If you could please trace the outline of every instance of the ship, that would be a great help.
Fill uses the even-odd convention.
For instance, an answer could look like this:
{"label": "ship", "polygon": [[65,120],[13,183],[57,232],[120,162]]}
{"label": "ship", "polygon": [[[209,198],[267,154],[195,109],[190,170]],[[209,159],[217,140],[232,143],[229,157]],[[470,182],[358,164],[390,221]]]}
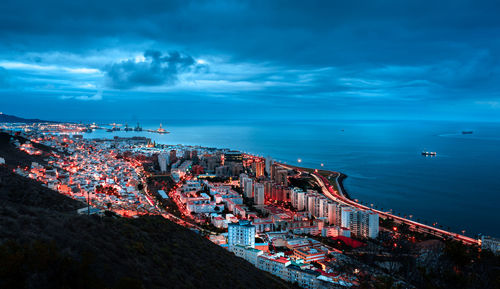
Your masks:
{"label": "ship", "polygon": [[141,128],[138,122],[137,125],[134,129],[134,131],[142,131],[142,126]]}
{"label": "ship", "polygon": [[158,133],[163,134],[168,133],[163,127],[162,129],[162,125],[160,122],[160,127],[155,131]]}
{"label": "ship", "polygon": [[118,127],[116,123],[111,124],[113,125],[113,127],[109,129],[105,130],[108,132],[120,131],[121,130],[120,127]]}
{"label": "ship", "polygon": [[124,130],[127,131],[133,131],[133,129],[129,127],[127,123],[126,122]]}
{"label": "ship", "polygon": [[163,128],[161,123],[160,122],[160,127],[158,129],[154,130],[148,130],[146,131],[156,133],[163,134],[170,133]]}
{"label": "ship", "polygon": [[422,152],[421,154],[425,156],[436,156],[437,154],[436,152],[422,151]]}
{"label": "ship", "polygon": [[462,131],[462,134],[473,134],[473,131]]}

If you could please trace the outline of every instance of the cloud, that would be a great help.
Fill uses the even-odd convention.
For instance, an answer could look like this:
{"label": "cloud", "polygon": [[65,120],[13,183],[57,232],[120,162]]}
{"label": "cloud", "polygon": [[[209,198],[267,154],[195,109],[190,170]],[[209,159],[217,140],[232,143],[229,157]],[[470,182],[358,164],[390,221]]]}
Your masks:
{"label": "cloud", "polygon": [[64,100],[75,99],[73,100],[90,101],[98,101],[103,99],[102,92],[103,91],[98,91],[96,94],[92,95],[63,95],[59,98],[61,99]]}
{"label": "cloud", "polygon": [[150,50],[145,52],[143,57],[137,57],[133,59],[128,59],[105,67],[106,75],[106,83],[109,87],[117,89],[129,89],[141,86],[146,86],[171,85],[175,84],[178,79],[178,74],[184,72],[188,71],[195,66],[195,60],[191,56],[180,53],[176,51],[163,55],[158,51]]}
{"label": "cloud", "polygon": [[9,80],[8,82],[9,75],[6,69],[0,66],[0,89],[5,88],[10,86]]}

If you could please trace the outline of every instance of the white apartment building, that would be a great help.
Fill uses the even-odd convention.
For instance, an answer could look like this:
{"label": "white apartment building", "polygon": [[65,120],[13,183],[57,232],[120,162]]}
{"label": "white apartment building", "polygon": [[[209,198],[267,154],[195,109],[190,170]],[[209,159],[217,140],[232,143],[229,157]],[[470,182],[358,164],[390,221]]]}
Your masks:
{"label": "white apartment building", "polygon": [[263,184],[261,183],[256,183],[254,186],[254,204],[257,205],[264,205],[265,201],[265,192],[264,194],[265,189]]}
{"label": "white apartment building", "polygon": [[248,246],[255,249],[255,235],[256,231],[255,226],[250,223],[250,221],[244,221],[240,220],[239,223],[233,223],[228,225],[228,246],[230,251],[233,252],[233,246],[237,245]]}

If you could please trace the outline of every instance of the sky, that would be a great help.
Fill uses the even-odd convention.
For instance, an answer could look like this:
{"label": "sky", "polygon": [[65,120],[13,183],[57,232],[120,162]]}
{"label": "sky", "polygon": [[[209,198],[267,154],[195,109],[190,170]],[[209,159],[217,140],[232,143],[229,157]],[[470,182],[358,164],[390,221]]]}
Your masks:
{"label": "sky", "polygon": [[484,121],[500,121],[500,4],[496,1],[393,1],[387,0],[309,1],[188,1],[75,0],[71,1],[3,0],[0,5],[0,112],[24,117],[72,121],[150,119],[321,119],[433,119]]}

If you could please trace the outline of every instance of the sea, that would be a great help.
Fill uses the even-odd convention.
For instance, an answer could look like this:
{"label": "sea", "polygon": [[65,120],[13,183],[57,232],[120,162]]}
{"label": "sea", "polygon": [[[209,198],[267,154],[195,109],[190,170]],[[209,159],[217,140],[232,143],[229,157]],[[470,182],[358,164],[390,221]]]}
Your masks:
{"label": "sea", "polygon": [[[99,130],[86,134],[86,138],[98,138],[118,136],[146,136],[161,144],[181,144],[234,149],[266,157],[290,164],[339,171],[347,175],[344,185],[350,197],[368,205],[425,223],[473,237],[479,234],[500,238],[500,123],[448,121],[384,121],[322,120],[308,121],[290,120],[196,121],[155,120],[140,122],[143,129],[157,129],[161,123],[170,134],[160,134],[145,132],[109,132]],[[423,156],[422,151],[435,151],[437,156]],[[137,123],[130,121],[129,125],[133,127]],[[472,134],[462,134],[469,130]]]}

